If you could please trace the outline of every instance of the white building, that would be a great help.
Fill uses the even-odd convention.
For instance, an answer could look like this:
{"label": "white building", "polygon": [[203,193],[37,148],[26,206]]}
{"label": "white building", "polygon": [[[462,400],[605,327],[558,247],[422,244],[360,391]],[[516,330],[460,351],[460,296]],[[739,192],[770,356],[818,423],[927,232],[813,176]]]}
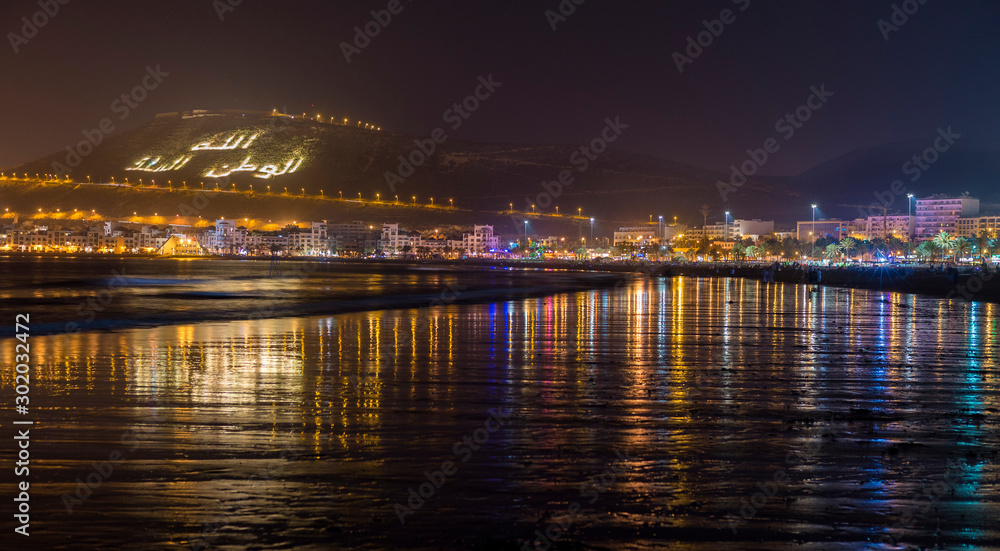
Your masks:
{"label": "white building", "polygon": [[763,237],[768,236],[774,233],[774,221],[763,221],[759,219],[748,220],[738,219],[731,224],[734,238],[750,238],[756,241]]}
{"label": "white building", "polygon": [[398,224],[386,224],[382,224],[382,232],[379,243],[379,246],[384,253],[395,255],[406,253],[416,252],[417,248],[422,246],[422,240],[419,233],[400,229]]}
{"label": "white building", "polygon": [[497,251],[501,248],[499,236],[494,234],[494,227],[491,225],[475,225],[472,232],[467,232],[463,234],[462,243],[462,249],[468,254],[489,254]]}
{"label": "white building", "polygon": [[632,243],[638,246],[645,246],[653,244],[656,239],[657,228],[654,226],[640,226],[638,227],[620,227],[614,234],[613,245],[617,246],[626,243]]}

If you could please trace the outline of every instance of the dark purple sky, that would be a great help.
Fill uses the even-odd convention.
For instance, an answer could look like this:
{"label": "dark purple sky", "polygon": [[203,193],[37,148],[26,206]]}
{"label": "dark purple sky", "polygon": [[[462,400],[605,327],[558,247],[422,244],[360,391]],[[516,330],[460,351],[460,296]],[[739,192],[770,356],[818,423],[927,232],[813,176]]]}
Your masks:
{"label": "dark purple sky", "polygon": [[[605,117],[618,115],[630,127],[614,146],[722,171],[776,133],[775,121],[805,102],[810,86],[824,84],[835,94],[768,162],[763,174],[797,174],[817,163],[860,148],[888,142],[933,137],[936,127],[952,125],[966,137],[999,138],[1000,2],[928,0],[885,42],[877,21],[892,16],[892,1],[805,2],[788,0],[638,1],[585,0],[554,32],[545,16],[546,9],[558,10],[559,0],[531,2],[500,0],[486,2],[402,0],[403,9],[348,65],[338,45],[371,19],[368,11],[387,7],[389,0],[346,2],[244,0],[221,21],[212,0],[155,2],[71,0],[15,54],[8,34],[0,53],[3,81],[0,120],[0,166],[12,166],[62,149],[105,117],[116,117],[117,132],[147,123],[155,113],[196,108],[286,109],[290,112],[310,111],[376,122],[387,130],[423,135],[442,125],[442,112],[474,91],[477,76],[491,74],[503,85],[453,136],[481,141],[585,143],[598,135]],[[680,75],[671,55],[727,8],[736,18]],[[147,65],[160,65],[170,76],[122,122],[111,111],[112,101],[141,82]],[[37,0],[7,0],[0,5],[0,29],[20,33],[23,18],[40,10]]]}

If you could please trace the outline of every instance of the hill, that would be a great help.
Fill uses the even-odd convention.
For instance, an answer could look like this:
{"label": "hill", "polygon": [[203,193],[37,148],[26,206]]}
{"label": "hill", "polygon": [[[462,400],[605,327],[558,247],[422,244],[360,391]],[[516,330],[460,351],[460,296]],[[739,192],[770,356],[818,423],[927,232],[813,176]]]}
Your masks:
{"label": "hill", "polygon": [[896,198],[889,207],[903,213],[907,213],[906,194],[911,193],[919,197],[940,193],[959,194],[968,191],[972,196],[981,198],[984,211],[1000,210],[1000,143],[961,137],[949,144],[943,138],[937,141],[938,149],[934,149],[936,135],[932,140],[899,142],[858,150],[821,164],[795,177],[784,180],[784,185],[810,194],[809,200],[819,200],[824,206],[824,214],[831,216],[857,216],[857,208],[836,208],[837,204],[857,204],[868,205],[877,201],[876,193],[884,194],[890,191],[894,180],[901,180],[906,190]]}
{"label": "hill", "polygon": [[[589,227],[590,215],[606,226],[645,222],[649,215],[679,216],[680,221],[701,224],[700,206],[712,205],[712,217],[721,219],[722,205],[714,182],[721,176],[699,168],[609,148],[581,165],[580,145],[487,144],[450,138],[436,145],[428,138],[295,118],[280,114],[194,111],[159,115],[144,127],[108,138],[71,168],[68,161],[77,161],[65,151],[14,168],[15,173],[48,174],[65,164],[73,182],[129,183],[111,191],[83,185],[57,192],[46,186],[5,190],[8,200],[25,202],[24,208],[49,208],[72,196],[75,203],[99,204],[110,214],[124,215],[139,210],[172,210],[185,199],[177,189],[221,188],[237,192],[224,201],[214,200],[204,216],[266,215],[270,209],[278,208],[274,216],[293,218],[356,219],[361,208],[388,207],[374,202],[393,203],[395,214],[403,215],[402,203],[443,206],[453,199],[456,210],[436,209],[433,214],[494,223],[509,232],[519,229],[506,213],[511,210],[529,212],[533,203],[537,214],[554,215],[557,205],[561,216],[541,217],[544,221]],[[766,219],[788,211],[788,202],[802,200],[781,185],[750,183],[741,192],[744,209]],[[404,159],[422,160],[410,176],[387,183],[386,173],[407,174]],[[574,179],[569,185],[543,187],[542,182],[556,182],[564,170]],[[359,199],[366,203],[351,204],[329,198]],[[426,211],[413,218],[414,226],[425,221]],[[473,215],[459,215],[458,208]]]}

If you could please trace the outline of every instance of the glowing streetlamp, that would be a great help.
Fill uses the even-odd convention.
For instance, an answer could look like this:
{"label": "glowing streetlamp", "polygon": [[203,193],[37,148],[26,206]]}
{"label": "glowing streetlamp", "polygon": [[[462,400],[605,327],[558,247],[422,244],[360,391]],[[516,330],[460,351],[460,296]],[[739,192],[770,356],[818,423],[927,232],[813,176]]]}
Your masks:
{"label": "glowing streetlamp", "polygon": [[590,218],[591,234],[591,242],[593,242],[594,222],[595,221],[593,217]]}
{"label": "glowing streetlamp", "polygon": [[817,204],[811,204],[812,212],[812,231],[810,232],[812,236],[813,248],[812,256],[815,257],[816,253],[816,240],[815,223],[815,219]]}
{"label": "glowing streetlamp", "polygon": [[915,195],[911,194],[907,194],[908,202],[908,208],[907,231],[907,256],[909,256],[911,247],[912,235],[911,216],[912,208],[912,201]]}
{"label": "glowing streetlamp", "polygon": [[728,241],[729,240],[728,231],[728,220],[730,213],[729,211],[725,211],[724,233],[723,239],[724,241]]}

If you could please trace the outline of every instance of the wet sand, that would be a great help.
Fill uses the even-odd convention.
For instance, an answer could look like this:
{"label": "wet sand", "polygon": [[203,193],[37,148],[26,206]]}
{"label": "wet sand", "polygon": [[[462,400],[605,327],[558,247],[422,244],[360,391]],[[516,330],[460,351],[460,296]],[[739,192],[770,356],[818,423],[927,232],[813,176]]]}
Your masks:
{"label": "wet sand", "polygon": [[[997,325],[1000,306],[867,291],[726,279],[681,278],[632,280],[624,287],[484,304],[451,305],[324,316],[182,324],[107,332],[33,337],[32,549],[499,549],[544,548],[552,537],[556,549],[807,549],[1000,548],[1000,378]],[[122,459],[85,500],[80,485],[117,452]],[[5,339],[0,361],[12,365],[13,347]],[[12,449],[4,445],[0,462],[12,464]],[[0,485],[10,489],[10,469],[4,468]],[[0,406],[9,413],[12,399],[7,391]]]}

